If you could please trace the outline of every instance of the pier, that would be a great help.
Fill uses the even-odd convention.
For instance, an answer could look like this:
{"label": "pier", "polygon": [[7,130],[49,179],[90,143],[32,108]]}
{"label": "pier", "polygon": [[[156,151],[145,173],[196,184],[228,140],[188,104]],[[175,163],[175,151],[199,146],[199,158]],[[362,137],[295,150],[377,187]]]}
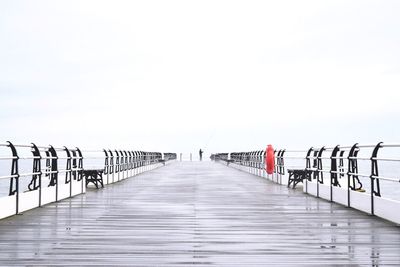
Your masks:
{"label": "pier", "polygon": [[304,266],[338,266],[365,267],[400,266],[400,124],[396,123],[400,116],[400,1],[226,1],[92,1],[32,1],[2,0],[0,7],[0,126],[0,266],[157,266],[279,267]]}
{"label": "pier", "polygon": [[0,266],[64,266],[69,265],[90,266],[97,265],[130,266],[318,266],[324,265],[377,266],[388,264],[396,265],[400,263],[400,229],[395,224],[347,207],[305,194],[301,191],[277,184],[266,179],[213,162],[174,162],[163,167],[108,185],[103,189],[88,189],[86,193],[0,220]]}

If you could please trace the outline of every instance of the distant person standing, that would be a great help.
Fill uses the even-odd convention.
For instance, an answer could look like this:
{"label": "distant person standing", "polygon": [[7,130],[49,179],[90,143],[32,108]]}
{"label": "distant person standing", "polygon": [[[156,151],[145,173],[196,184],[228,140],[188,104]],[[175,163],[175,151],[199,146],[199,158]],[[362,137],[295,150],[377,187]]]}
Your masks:
{"label": "distant person standing", "polygon": [[201,148],[199,151],[199,155],[200,161],[202,161],[202,157],[204,150],[203,152]]}

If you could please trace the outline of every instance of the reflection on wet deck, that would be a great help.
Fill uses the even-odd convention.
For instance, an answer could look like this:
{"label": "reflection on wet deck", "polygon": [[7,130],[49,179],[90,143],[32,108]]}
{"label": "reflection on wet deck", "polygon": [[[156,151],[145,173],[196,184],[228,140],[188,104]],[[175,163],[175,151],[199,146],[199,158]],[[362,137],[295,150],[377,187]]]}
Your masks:
{"label": "reflection on wet deck", "polygon": [[186,265],[207,266],[258,266],[323,265],[357,265],[378,266],[388,264],[400,265],[400,228],[378,218],[277,185],[260,178],[211,162],[178,162],[170,165],[109,186],[104,189],[95,191],[0,221],[0,265],[52,265],[60,265],[167,266]]}

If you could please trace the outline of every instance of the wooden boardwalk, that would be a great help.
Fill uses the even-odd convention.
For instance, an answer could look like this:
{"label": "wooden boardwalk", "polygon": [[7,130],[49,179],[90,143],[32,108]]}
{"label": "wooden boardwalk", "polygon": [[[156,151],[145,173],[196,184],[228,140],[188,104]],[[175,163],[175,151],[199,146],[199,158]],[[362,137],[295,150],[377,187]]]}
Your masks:
{"label": "wooden boardwalk", "polygon": [[89,266],[101,265],[120,266],[281,266],[312,266],[330,265],[365,266],[400,265],[400,228],[388,222],[272,183],[258,177],[212,162],[178,162],[109,186],[102,190],[91,191],[86,194],[0,221],[0,266],[64,266],[68,265]]}

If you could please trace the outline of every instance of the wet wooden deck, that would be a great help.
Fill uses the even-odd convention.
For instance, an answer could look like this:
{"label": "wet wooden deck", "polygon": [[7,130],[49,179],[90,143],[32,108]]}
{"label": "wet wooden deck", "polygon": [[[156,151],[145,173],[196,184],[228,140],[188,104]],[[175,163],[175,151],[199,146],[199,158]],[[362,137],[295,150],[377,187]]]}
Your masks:
{"label": "wet wooden deck", "polygon": [[109,186],[102,190],[91,191],[86,194],[0,221],[0,266],[90,265],[135,266],[283,266],[320,265],[377,266],[388,264],[400,265],[400,228],[382,220],[269,182],[265,180],[216,163],[206,162],[178,162],[170,165]]}

